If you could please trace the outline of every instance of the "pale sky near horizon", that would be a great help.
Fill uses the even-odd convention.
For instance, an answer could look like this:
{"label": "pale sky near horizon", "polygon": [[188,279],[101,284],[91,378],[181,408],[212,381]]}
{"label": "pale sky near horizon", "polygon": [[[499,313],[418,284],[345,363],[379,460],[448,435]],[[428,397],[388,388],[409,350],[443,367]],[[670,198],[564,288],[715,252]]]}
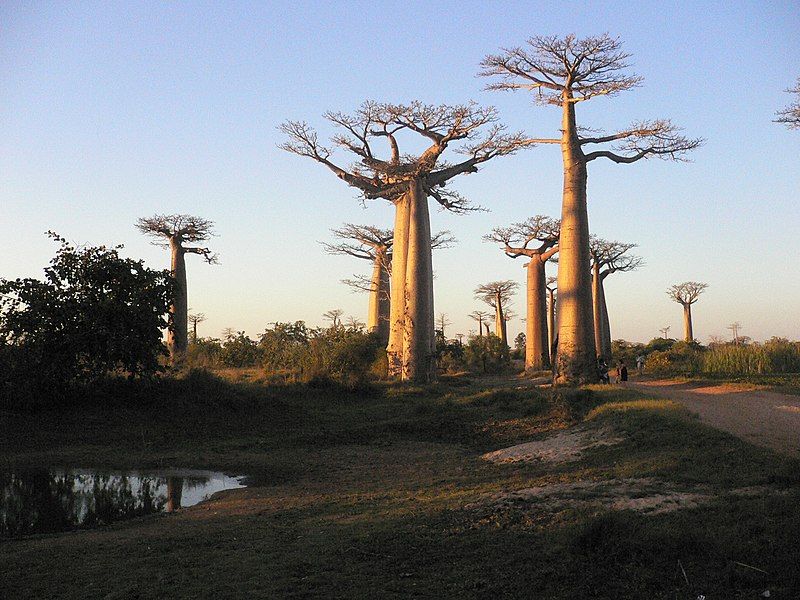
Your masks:
{"label": "pale sky near horizon", "polygon": [[[161,213],[194,213],[215,222],[218,236],[209,242],[222,264],[212,267],[189,255],[189,306],[208,315],[198,333],[217,337],[226,326],[257,336],[270,322],[302,320],[322,325],[322,313],[334,307],[365,321],[368,298],[345,289],[339,280],[370,271],[365,261],[325,254],[318,241],[331,241],[329,230],[348,222],[392,227],[392,209],[384,200],[361,205],[355,192],[320,165],[276,148],[283,139],[276,126],[286,119],[306,120],[326,138],[332,131],[321,115],[328,110],[351,112],[363,101],[459,103],[471,100],[497,106],[503,123],[537,137],[558,136],[559,110],[535,105],[527,94],[484,91],[487,80],[476,77],[482,57],[536,35],[594,35],[605,32],[620,37],[643,86],[617,97],[596,99],[579,106],[579,123],[611,132],[639,119],[667,117],[707,143],[682,164],[650,159],[629,166],[594,160],[589,167],[590,229],[601,237],[637,243],[646,264],[640,271],[610,276],[606,287],[613,337],[646,342],[667,325],[673,338],[682,336],[682,310],[664,294],[669,285],[693,279],[710,285],[693,309],[696,338],[706,344],[710,336],[731,337],[727,324],[741,322],[740,333],[761,341],[774,335],[800,340],[799,203],[800,132],[772,122],[776,112],[794,100],[786,91],[800,76],[800,6],[795,2],[253,2],[115,2],[35,3],[10,1],[0,5],[0,235],[0,277],[40,276],[56,247],[44,234],[49,228],[80,244],[125,244],[124,252],[160,269],[168,266],[168,254],[134,230],[136,218]],[[560,216],[561,156],[556,146],[542,146],[485,164],[480,173],[454,180],[451,186],[491,211],[460,216],[431,209],[433,229],[450,229],[460,243],[434,255],[436,311],[453,321],[447,336],[475,329],[467,314],[483,307],[472,297],[475,286],[495,279],[516,279],[522,286],[513,308],[523,313],[524,261],[511,259],[480,238],[492,228],[540,214]],[[509,325],[511,338],[525,325],[518,318]]]}

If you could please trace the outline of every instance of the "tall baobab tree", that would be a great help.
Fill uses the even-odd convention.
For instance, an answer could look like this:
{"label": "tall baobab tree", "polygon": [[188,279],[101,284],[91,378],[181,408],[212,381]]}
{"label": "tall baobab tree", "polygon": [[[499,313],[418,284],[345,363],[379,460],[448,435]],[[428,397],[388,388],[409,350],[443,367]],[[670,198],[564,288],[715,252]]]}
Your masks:
{"label": "tall baobab tree", "polygon": [[[685,138],[669,120],[640,121],[619,132],[606,134],[579,127],[576,118],[576,104],[599,97],[615,95],[640,85],[641,77],[626,74],[628,55],[621,50],[621,41],[606,34],[598,37],[578,38],[574,35],[530,38],[526,47],[506,49],[500,54],[487,56],[483,61],[481,75],[499,77],[499,81],[488,86],[494,90],[527,90],[533,92],[537,103],[559,107],[561,111],[560,138],[530,139],[530,143],[557,144],[561,147],[564,174],[558,277],[559,297],[559,329],[555,381],[559,383],[595,382],[599,378],[595,353],[589,253],[589,230],[586,193],[588,164],[597,159],[607,159],[620,164],[632,163],[652,156],[680,161],[686,152],[699,146],[703,140]],[[611,148],[586,152],[585,147],[613,143]]]}
{"label": "tall baobab tree", "polygon": [[471,319],[475,320],[478,324],[478,333],[479,337],[483,337],[483,330],[484,324],[489,318],[491,316],[490,313],[483,311],[474,311],[468,315]]}
{"label": "tall baobab tree", "polygon": [[789,129],[800,129],[800,77],[799,77],[794,88],[792,88],[785,91],[796,95],[795,101],[784,109],[777,112],[777,118],[774,122],[786,124]]}
{"label": "tall baobab tree", "polygon": [[192,342],[196,343],[198,338],[197,335],[197,325],[202,322],[206,321],[206,317],[204,313],[190,313],[188,316],[188,322],[192,327]]}
{"label": "tall baobab tree", "polygon": [[[511,154],[530,144],[521,133],[509,133],[498,123],[495,108],[480,108],[475,104],[434,106],[415,101],[408,105],[386,104],[366,102],[352,115],[330,112],[324,117],[343,131],[331,139],[334,145],[356,156],[357,162],[347,169],[334,162],[333,151],[319,143],[317,132],[304,122],[287,121],[280,127],[289,139],[281,148],[319,162],[352,187],[359,189],[364,199],[384,198],[395,205],[395,217],[391,283],[390,334],[387,349],[390,376],[424,383],[435,378],[435,355],[432,258],[428,198],[432,197],[445,209],[455,212],[463,212],[471,208],[465,198],[444,186],[457,175],[477,172],[479,165],[496,157]],[[404,136],[410,137],[413,145],[423,141],[427,147],[417,155],[400,152]],[[461,142],[457,150],[466,157],[458,162],[443,162],[442,158],[449,146]],[[379,153],[381,143],[385,150]]]}
{"label": "tall baobab tree", "polygon": [[519,284],[512,280],[490,282],[481,285],[476,288],[474,293],[476,298],[485,302],[495,310],[495,333],[501,339],[503,343],[507,345],[507,321],[505,312],[513,294],[518,289]]}
{"label": "tall baobab tree", "polygon": [[554,345],[556,334],[556,305],[557,299],[556,295],[557,289],[557,277],[553,276],[547,278],[546,284],[546,288],[548,296],[548,350],[550,354],[551,363],[551,367],[554,360]]}
{"label": "tall baobab tree", "polygon": [[515,223],[508,227],[495,227],[490,234],[484,236],[483,240],[500,244],[507,256],[514,258],[525,256],[530,260],[525,266],[527,270],[527,300],[525,362],[526,369],[535,370],[550,368],[550,353],[548,343],[545,264],[558,250],[558,243],[560,222],[546,216],[538,215],[520,223]]}
{"label": "tall baobab tree", "polygon": [[610,325],[604,290],[604,280],[613,273],[631,271],[643,265],[643,258],[627,253],[638,245],[605,240],[591,235],[590,242],[590,252],[592,268],[592,290],[596,353],[609,362],[612,355]]}
{"label": "tall baobab tree", "polygon": [[206,241],[213,235],[213,222],[199,217],[182,214],[156,215],[152,217],[138,219],[136,226],[139,231],[158,240],[152,243],[171,250],[171,272],[175,282],[174,298],[170,313],[170,326],[167,339],[172,363],[179,362],[185,354],[188,344],[188,296],[185,258],[186,254],[199,254],[210,264],[217,263],[217,255],[204,247],[185,245]]}
{"label": "tall baobab tree", "polygon": [[369,304],[367,324],[367,330],[376,333],[384,343],[388,341],[389,325],[389,280],[390,258],[393,236],[393,231],[367,225],[356,225],[347,223],[341,228],[332,230],[333,236],[343,241],[335,244],[323,243],[324,248],[329,254],[346,255],[370,261],[373,266],[372,275],[367,288],[369,292]]}
{"label": "tall baobab tree", "polygon": [[[331,230],[334,236],[342,240],[339,244],[322,243],[329,254],[347,255],[371,261],[373,265],[372,277],[368,278],[356,275],[354,279],[342,280],[345,284],[357,290],[369,292],[369,304],[367,330],[376,333],[383,344],[388,343],[390,310],[390,281],[392,254],[393,232],[372,226],[345,224],[342,228]],[[450,248],[457,241],[450,231],[441,231],[431,237],[431,249]]]}
{"label": "tall baobab tree", "polygon": [[694,339],[692,325],[691,305],[695,303],[708,286],[708,284],[699,282],[689,281],[671,286],[666,292],[669,297],[683,306],[684,312],[684,338],[686,342],[692,342]]}

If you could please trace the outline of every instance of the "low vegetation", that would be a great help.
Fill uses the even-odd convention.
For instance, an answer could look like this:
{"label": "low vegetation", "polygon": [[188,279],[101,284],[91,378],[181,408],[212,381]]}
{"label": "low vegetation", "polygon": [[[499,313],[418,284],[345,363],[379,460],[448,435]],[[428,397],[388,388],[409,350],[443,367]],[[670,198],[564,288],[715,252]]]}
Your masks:
{"label": "low vegetation", "polygon": [[[428,596],[449,597],[654,598],[755,597],[769,589],[774,597],[793,597],[800,589],[798,463],[704,426],[669,402],[646,399],[634,391],[607,386],[550,391],[518,379],[445,376],[434,387],[377,383],[356,392],[339,385],[274,384],[261,368],[226,370],[217,375],[197,370],[153,382],[117,380],[71,409],[0,413],[6,436],[0,440],[0,457],[7,468],[50,465],[177,466],[221,469],[251,475],[251,487],[217,495],[211,502],[171,515],[155,516],[77,534],[45,535],[0,544],[5,591],[13,597],[152,597],[249,596],[301,598],[352,598]],[[481,459],[482,453],[576,429],[614,437],[615,443],[593,447],[568,462],[536,460],[497,465]]]}

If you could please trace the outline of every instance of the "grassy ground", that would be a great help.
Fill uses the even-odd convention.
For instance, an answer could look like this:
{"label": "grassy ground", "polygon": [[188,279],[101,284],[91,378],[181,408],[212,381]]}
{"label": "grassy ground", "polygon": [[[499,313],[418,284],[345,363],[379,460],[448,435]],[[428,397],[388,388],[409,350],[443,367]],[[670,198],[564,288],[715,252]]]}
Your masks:
{"label": "grassy ground", "polygon": [[[644,401],[637,393],[612,386],[550,392],[510,379],[449,379],[429,388],[392,386],[354,393],[333,389],[267,388],[248,372],[227,374],[227,381],[200,374],[149,388],[143,405],[141,388],[113,389],[75,410],[33,414],[0,413],[0,459],[4,467],[44,465],[163,466],[227,469],[252,475],[254,486],[220,494],[211,501],[172,515],[158,515],[87,532],[40,536],[0,543],[0,593],[12,598],[163,597],[370,598],[381,597],[546,598],[754,598],[769,588],[773,599],[800,596],[800,464],[705,427],[668,401]],[[692,508],[659,514],[612,510],[597,492],[580,492],[555,504],[533,498],[496,502],[504,493],[534,487],[632,479],[675,490],[700,491],[709,499]],[[478,458],[485,452],[575,427],[612,432],[622,443],[594,448],[576,462],[494,465]]]}

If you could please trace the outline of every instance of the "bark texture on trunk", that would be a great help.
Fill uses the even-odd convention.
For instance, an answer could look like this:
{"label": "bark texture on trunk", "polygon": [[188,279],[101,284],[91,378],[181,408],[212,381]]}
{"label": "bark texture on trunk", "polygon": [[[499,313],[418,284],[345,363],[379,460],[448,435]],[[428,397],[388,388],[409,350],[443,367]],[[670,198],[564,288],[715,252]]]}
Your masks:
{"label": "bark texture on trunk", "polygon": [[[595,346],[598,356],[602,356],[603,342],[603,317],[601,293],[601,282],[599,270],[599,265],[595,262],[592,268],[592,290]],[[604,357],[608,362],[608,357]]]}
{"label": "bark texture on trunk", "polygon": [[552,353],[556,332],[555,307],[555,296],[554,291],[548,290],[548,348],[550,353]]}
{"label": "bark texture on trunk", "polygon": [[388,368],[388,377],[397,378],[402,378],[404,356],[403,351],[404,339],[406,300],[406,273],[408,249],[408,239],[411,196],[407,194],[395,202],[395,213],[394,236],[392,258],[391,293],[389,329],[389,336],[387,348]]}
{"label": "bark texture on trunk", "polygon": [[527,270],[527,309],[526,332],[526,369],[535,370],[549,369],[550,363],[548,337],[546,298],[546,287],[545,264],[538,254],[531,257]]}
{"label": "bark texture on trunk", "polygon": [[183,484],[183,478],[171,476],[167,478],[167,501],[166,512],[173,512],[181,508]]}
{"label": "bark texture on trunk", "polygon": [[179,362],[185,355],[188,344],[188,306],[187,283],[185,260],[185,252],[181,245],[179,240],[170,239],[171,261],[171,271],[175,282],[175,286],[173,303],[170,309],[171,321],[171,326],[168,332],[167,342],[172,363]]}
{"label": "bark texture on trunk", "polygon": [[386,268],[386,254],[379,253],[374,260],[370,291],[367,330],[371,332],[375,332],[382,344],[388,344],[389,336],[390,304],[389,296],[390,290],[389,274]]}
{"label": "bark texture on trunk", "polygon": [[605,357],[607,361],[610,361],[612,357],[612,339],[610,329],[610,323],[606,299],[604,291],[604,282],[605,278],[601,273],[599,289],[601,305],[602,329],[602,349],[601,354]]}
{"label": "bark texture on trunk", "polygon": [[595,351],[589,243],[589,232],[586,196],[587,173],[585,158],[580,148],[575,124],[574,103],[565,98],[563,104],[562,135],[562,156],[564,168],[564,180],[559,252],[558,287],[559,298],[558,339],[555,382],[569,384],[595,383],[599,380]]}
{"label": "bark texture on trunk", "polygon": [[408,248],[405,283],[406,299],[402,379],[419,383],[425,383],[435,379],[434,334],[434,321],[432,285],[432,257],[429,214],[426,195],[419,183],[410,189],[410,214],[408,236]]}
{"label": "bark texture on trunk", "polygon": [[684,312],[684,318],[685,342],[690,342],[694,341],[692,324],[691,307],[691,303],[683,304]]}
{"label": "bark texture on trunk", "polygon": [[495,297],[495,330],[496,334],[501,340],[507,346],[506,326],[505,317],[503,310],[501,297],[499,291]]}

